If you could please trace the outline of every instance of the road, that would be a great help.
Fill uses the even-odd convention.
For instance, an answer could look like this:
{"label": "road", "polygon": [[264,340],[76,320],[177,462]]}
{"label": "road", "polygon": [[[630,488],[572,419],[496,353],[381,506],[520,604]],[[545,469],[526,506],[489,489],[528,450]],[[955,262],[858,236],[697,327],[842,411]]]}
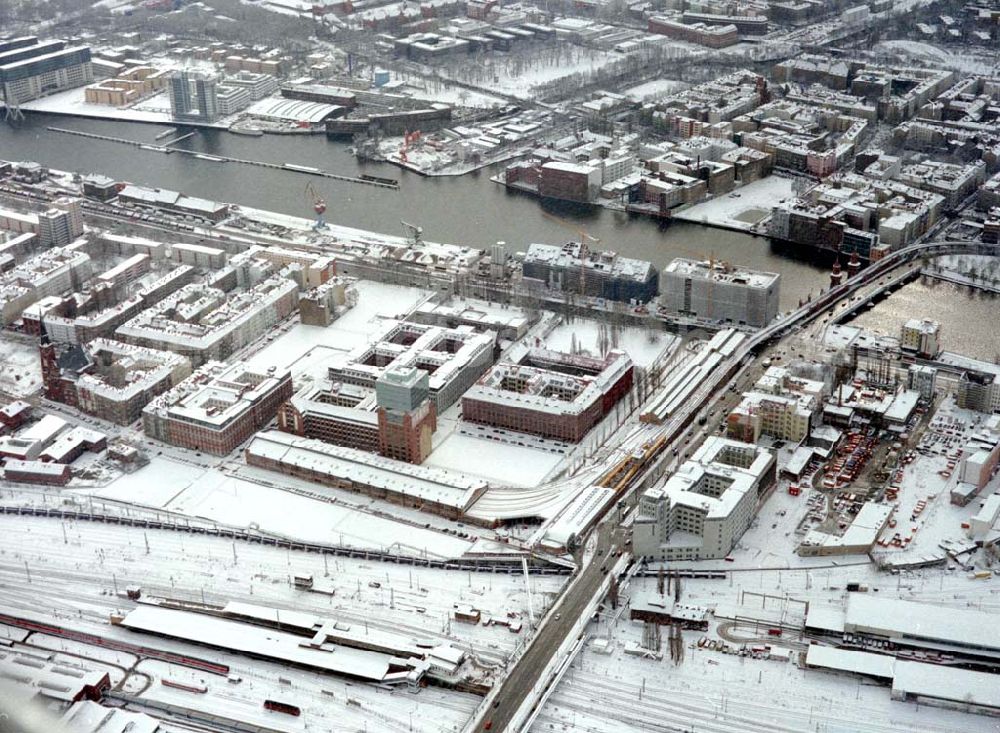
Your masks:
{"label": "road", "polygon": [[[912,267],[919,257],[955,253],[995,254],[999,248],[981,243],[944,241],[920,244],[893,253],[863,270],[860,274],[756,334],[703,384],[682,411],[662,427],[667,439],[659,452],[643,465],[622,495],[628,511],[634,507],[651,474],[661,475],[673,460],[680,460],[715,427],[715,418],[721,415],[739,392],[732,387],[746,384],[757,370],[759,362],[752,359],[768,353],[782,353],[790,345],[785,339],[812,323],[829,321],[850,300],[867,299],[889,275],[895,275],[900,268]],[[625,534],[618,528],[618,511],[610,511],[600,520],[593,531],[596,547],[591,561],[582,565],[578,575],[565,592],[552,616],[539,630],[496,693],[495,703],[475,729],[505,730],[529,694],[549,682],[541,678],[549,662],[575,628],[584,610],[599,590],[605,571],[619,554],[627,550]],[[154,222],[136,221],[114,211],[88,206],[85,215],[90,220],[110,220],[143,228],[171,230],[170,222],[158,216]],[[217,237],[216,233],[205,231],[190,236]],[[705,425],[696,426],[695,420],[699,414],[705,416]],[[810,328],[801,335],[814,338],[819,334]],[[251,235],[250,239],[261,240],[270,238]]]}
{"label": "road", "polygon": [[[944,241],[923,243],[893,253],[785,318],[762,330],[731,358],[729,366],[721,365],[715,374],[723,375],[734,372],[735,365],[742,363],[729,380],[717,375],[700,387],[683,412],[672,419],[664,429],[674,438],[665,443],[658,456],[643,468],[625,491],[623,498],[629,511],[634,508],[649,472],[660,474],[668,468],[673,456],[684,450],[676,460],[680,460],[715,427],[714,417],[721,415],[749,382],[760,374],[763,358],[815,346],[826,324],[852,301],[867,300],[890,279],[919,265],[920,256],[955,253],[1000,254],[1000,247],[980,243]],[[608,512],[595,528],[598,552],[593,562],[582,566],[581,575],[570,585],[557,609],[561,616],[544,625],[501,685],[493,707],[472,730],[506,730],[516,712],[541,681],[546,686],[550,681],[541,679],[542,672],[574,628],[582,612],[599,588],[604,560],[626,550],[625,535],[617,530],[620,515],[614,510]],[[707,418],[705,424],[699,427],[694,420],[699,413]]]}
{"label": "road", "polygon": [[591,561],[587,563],[552,612],[553,616],[539,631],[530,645],[507,676],[503,684],[504,694],[497,697],[494,706],[477,730],[505,730],[523,701],[538,684],[547,664],[573,629],[588,603],[593,599],[622,547],[625,535],[618,526],[617,515],[613,513],[595,529],[596,545]]}

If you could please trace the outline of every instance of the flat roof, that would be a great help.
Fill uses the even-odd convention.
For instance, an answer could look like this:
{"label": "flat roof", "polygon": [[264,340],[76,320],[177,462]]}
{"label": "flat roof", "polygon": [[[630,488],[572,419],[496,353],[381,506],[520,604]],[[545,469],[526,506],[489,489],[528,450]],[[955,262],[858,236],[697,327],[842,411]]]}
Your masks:
{"label": "flat roof", "polygon": [[895,662],[895,671],[892,688],[894,693],[902,693],[996,708],[1000,706],[1000,685],[995,674],[973,671],[959,668],[901,660]]}
{"label": "flat roof", "polygon": [[807,649],[806,664],[811,667],[820,667],[840,671],[847,671],[883,679],[893,679],[894,657],[887,655],[843,649],[815,644],[811,644]]}
{"label": "flat roof", "polygon": [[979,648],[994,651],[1000,651],[1000,614],[986,612],[965,608],[948,607],[919,602],[873,597],[866,594],[851,594],[847,601],[845,624],[846,628],[859,627],[880,630],[893,637],[906,637]]}
{"label": "flat roof", "polygon": [[461,473],[392,461],[381,456],[350,448],[332,445],[319,440],[304,438],[274,430],[257,433],[247,449],[247,455],[255,455],[287,465],[301,467],[333,478],[382,489],[386,491],[453,508],[465,512],[488,485],[485,481]]}
{"label": "flat roof", "polygon": [[664,272],[704,280],[710,279],[716,282],[758,288],[765,288],[778,281],[781,276],[777,273],[753,270],[740,266],[732,266],[727,263],[681,258],[675,258],[665,267]]}
{"label": "flat roof", "polygon": [[303,637],[288,633],[204,614],[150,605],[141,605],[125,616],[121,625],[132,630],[162,635],[212,647],[275,660],[327,672],[381,682],[389,672],[391,655],[339,646],[325,646],[320,649],[302,645],[309,643]]}
{"label": "flat roof", "polygon": [[253,116],[291,121],[305,121],[311,123],[318,123],[337,111],[340,107],[328,104],[284,98],[271,98],[262,100],[250,106],[246,111],[248,115]]}
{"label": "flat roof", "polygon": [[815,603],[811,603],[806,616],[806,628],[813,628],[833,632],[840,634],[844,633],[844,624],[845,616],[843,608],[839,606],[822,605]]}

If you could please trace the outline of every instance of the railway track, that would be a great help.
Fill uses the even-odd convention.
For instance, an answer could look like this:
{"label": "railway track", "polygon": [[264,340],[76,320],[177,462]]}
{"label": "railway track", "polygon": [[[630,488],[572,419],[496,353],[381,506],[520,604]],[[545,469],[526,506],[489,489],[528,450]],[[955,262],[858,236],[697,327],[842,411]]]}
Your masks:
{"label": "railway track", "polygon": [[[364,550],[300,541],[254,531],[218,526],[191,525],[146,518],[48,508],[1,505],[0,514],[21,515],[106,523],[213,536],[231,540],[238,540],[254,544],[269,545],[291,550],[333,555],[355,559],[388,562],[401,565],[483,573],[497,573],[516,574],[521,572],[520,557],[512,562],[452,560],[439,560],[387,553],[374,550]],[[541,575],[570,575],[573,569],[558,565],[528,565],[529,573]]]}

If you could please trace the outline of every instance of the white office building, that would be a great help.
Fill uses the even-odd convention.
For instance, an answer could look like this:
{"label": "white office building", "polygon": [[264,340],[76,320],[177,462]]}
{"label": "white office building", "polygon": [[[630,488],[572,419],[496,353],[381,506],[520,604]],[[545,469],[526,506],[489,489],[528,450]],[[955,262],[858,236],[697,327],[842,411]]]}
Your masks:
{"label": "white office building", "polygon": [[749,526],[756,512],[760,498],[775,481],[775,459],[773,453],[750,444],[712,436],[663,484],[646,490],[640,500],[639,513],[633,525],[633,545],[635,554],[652,561],[675,561],[717,559],[726,557]]}

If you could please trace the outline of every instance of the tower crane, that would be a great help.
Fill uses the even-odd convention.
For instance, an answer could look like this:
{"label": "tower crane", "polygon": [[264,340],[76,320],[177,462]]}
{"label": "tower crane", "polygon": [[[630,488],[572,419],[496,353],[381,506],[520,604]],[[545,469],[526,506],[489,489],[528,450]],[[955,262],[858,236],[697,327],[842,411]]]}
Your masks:
{"label": "tower crane", "polygon": [[313,227],[315,231],[326,229],[327,225],[324,219],[324,215],[327,209],[327,205],[324,199],[318,193],[313,186],[311,182],[308,182],[305,187],[305,194],[311,201],[314,213],[316,214],[316,218]]}
{"label": "tower crane", "polygon": [[542,211],[543,215],[565,228],[576,232],[580,238],[580,295],[586,295],[586,262],[589,249],[587,245],[587,240],[596,243],[601,242],[600,238],[592,236],[585,230],[562,218],[543,210]]}

